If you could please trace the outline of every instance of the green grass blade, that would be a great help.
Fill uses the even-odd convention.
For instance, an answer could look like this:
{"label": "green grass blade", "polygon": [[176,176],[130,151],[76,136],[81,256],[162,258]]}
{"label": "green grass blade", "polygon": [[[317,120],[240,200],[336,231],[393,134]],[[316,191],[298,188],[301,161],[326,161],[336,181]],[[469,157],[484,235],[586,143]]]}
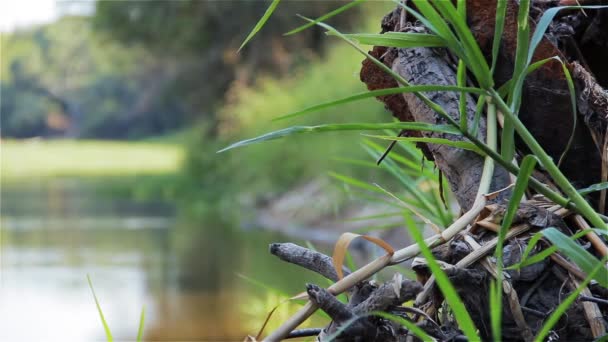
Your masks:
{"label": "green grass blade", "polygon": [[[557,247],[553,245],[530,257],[529,256],[533,248],[537,245],[540,240],[544,235],[543,235],[542,231],[535,233],[529,241],[527,246],[522,255],[520,262],[508,267],[508,269],[520,269],[524,267],[541,261],[548,257],[552,254],[557,251]],[[592,231],[593,231],[599,234],[608,234],[604,231],[601,231],[597,229],[587,229],[578,232],[570,237],[568,238],[573,241],[577,239],[582,237]]]}
{"label": "green grass blade", "polygon": [[[544,236],[548,239],[563,253],[582,269],[586,274],[590,274],[595,269],[596,263],[602,263],[581,246],[555,228],[549,228],[542,231]],[[608,289],[608,271],[605,267],[601,267],[597,272],[597,277],[593,278],[602,286]]]}
{"label": "green grass blade", "polygon": [[321,16],[313,21],[298,27],[284,34],[285,36],[292,35],[307,29],[319,23],[337,15],[345,11],[366,1],[367,0],[355,0],[334,10],[328,13]]}
{"label": "green grass blade", "polygon": [[264,291],[269,292],[275,293],[281,295],[285,297],[290,297],[288,293],[279,289],[266,284],[262,282],[245,275],[241,273],[235,273],[236,276],[257,287],[264,290]]}
{"label": "green grass blade", "polygon": [[138,342],[142,342],[143,341],[143,337],[145,321],[145,306],[143,306],[141,311],[139,325],[137,337],[136,341]]}
{"label": "green grass blade", "polygon": [[426,27],[425,21],[432,25],[427,27],[432,30],[434,30],[436,34],[443,38],[449,47],[456,52],[463,54],[460,43],[457,38],[449,27],[448,24],[427,0],[413,0],[413,2],[420,13],[418,13],[410,8],[401,4],[410,13],[422,22]]}
{"label": "green grass blade", "polygon": [[452,126],[446,125],[434,125],[425,123],[411,122],[397,122],[393,123],[360,123],[338,124],[328,124],[313,126],[295,126],[267,133],[257,137],[240,141],[232,144],[216,153],[221,153],[232,149],[266,141],[277,139],[297,134],[339,131],[354,131],[373,130],[398,129],[440,132],[450,134],[459,134],[460,132]]}
{"label": "green grass blade", "polygon": [[412,85],[414,86],[396,87],[364,92],[336,100],[330,101],[312,106],[305,109],[284,115],[272,120],[275,121],[295,117],[307,114],[324,109],[333,107],[356,101],[374,97],[382,96],[405,93],[413,93],[431,91],[455,91],[482,94],[485,92],[479,88],[469,87],[451,86],[429,85]]}
{"label": "green grass blade", "polygon": [[475,137],[477,137],[477,136],[479,132],[479,127],[484,106],[486,102],[486,98],[488,98],[484,95],[480,95],[480,97],[479,97],[476,105],[476,109],[473,122],[471,129],[471,135]]}
{"label": "green grass blade", "polygon": [[404,48],[425,47],[445,47],[446,45],[442,38],[433,34],[399,32],[389,32],[382,34],[372,34],[368,33],[350,34],[344,34],[345,37],[352,39],[363,45],[369,45]]}
{"label": "green grass blade", "polygon": [[91,279],[89,275],[87,273],[87,279],[89,286],[94,298],[99,315],[106,335],[106,339],[108,342],[112,342],[113,341],[113,337],[111,333],[111,331],[107,323],[102,310],[99,302],[93,287]]}
{"label": "green grass blade", "polygon": [[464,49],[465,58],[463,58],[467,63],[467,65],[472,71],[481,87],[485,89],[489,89],[493,86],[493,82],[487,62],[465,19],[460,15],[454,6],[451,1],[437,1],[433,3],[447,22],[451,23]]}
{"label": "green grass blade", "polygon": [[506,212],[504,216],[499,234],[495,252],[497,270],[496,289],[491,293],[496,297],[491,299],[492,303],[498,307],[492,307],[491,314],[493,333],[495,337],[501,337],[502,303],[502,296],[503,268],[503,248],[506,235],[511,226],[516,213],[519,207],[522,198],[528,185],[528,181],[536,164],[537,160],[533,155],[526,155],[523,159],[514,189]]}
{"label": "green grass blade", "polygon": [[606,189],[608,189],[608,182],[603,182],[595,184],[594,184],[586,188],[581,189],[577,190],[581,195],[586,195],[593,192],[600,191]]}
{"label": "green grass blade", "polygon": [[[515,63],[513,73],[513,81],[509,94],[509,106],[512,112],[517,115],[521,101],[521,93],[526,73],[527,65],[527,57],[530,35],[529,14],[530,0],[522,0],[519,4],[517,31],[517,46],[515,56]],[[501,154],[505,160],[513,160],[515,153],[514,132],[514,125],[506,116],[501,137]]]}
{"label": "green grass blade", "polygon": [[257,34],[265,24],[277,7],[281,0],[273,0],[262,17],[260,19],[246,38],[241,45],[238,50],[239,51]]}
{"label": "green grass blade", "polygon": [[[416,187],[417,181],[403,172],[401,168],[388,156],[380,166],[385,169],[396,178],[400,181],[406,191],[412,197],[410,204],[415,207],[424,210],[427,216],[431,216],[430,219],[435,222],[441,222],[439,221],[441,207],[434,206],[429,200],[425,192]],[[380,153],[373,152],[369,147],[363,146],[373,158],[376,159],[380,156]]]}
{"label": "green grass blade", "polygon": [[489,299],[490,303],[490,314],[491,322],[492,334],[494,341],[502,341],[501,329],[502,321],[501,323],[502,311],[502,290],[503,292],[502,284],[498,280],[494,279],[490,283],[489,289],[490,291],[490,295]]}
{"label": "green grass blade", "polygon": [[384,140],[401,141],[418,142],[429,143],[448,146],[463,149],[472,151],[481,155],[486,156],[477,146],[472,143],[468,141],[455,141],[447,139],[439,138],[412,137],[400,137],[380,135],[376,135],[362,134],[365,136],[372,138],[380,139]]}
{"label": "green grass blade", "polygon": [[493,39],[492,49],[492,53],[491,74],[493,75],[495,70],[496,64],[498,58],[498,54],[500,49],[500,45],[504,28],[504,23],[506,15],[506,9],[507,1],[497,1],[496,15],[495,22],[495,31]]}
{"label": "green grass blade", "polygon": [[558,161],[557,166],[559,167],[565,158],[573,142],[576,129],[577,125],[577,114],[576,93],[573,80],[570,72],[567,67],[561,60],[562,69],[566,78],[568,88],[570,97],[572,112],[573,125],[571,133],[566,146]]}
{"label": "green grass blade", "polygon": [[573,303],[577,298],[583,289],[585,289],[592,279],[594,279],[599,272],[603,269],[605,270],[604,264],[608,259],[607,257],[605,257],[595,265],[590,271],[588,275],[580,285],[555,309],[551,315],[544,324],[542,328],[535,338],[534,342],[540,342],[545,341],[545,339],[554,325],[558,322],[560,318],[567,310]]}
{"label": "green grass blade", "polygon": [[[460,130],[464,132],[468,131],[467,112],[467,97],[465,93],[461,92],[459,100]],[[459,60],[457,72],[457,85],[462,87],[466,85],[466,66],[463,60]]]}
{"label": "green grass blade", "polygon": [[380,189],[367,183],[351,177],[337,173],[333,172],[328,172],[329,176],[336,179],[348,184],[359,188],[365,190],[377,193],[383,193]]}
{"label": "green grass blade", "polygon": [[476,332],[477,330],[463,302],[450,281],[448,277],[436,261],[431,251],[424,240],[421,231],[415,225],[410,223],[405,225],[412,237],[417,243],[420,248],[422,254],[426,259],[429,267],[436,280],[436,282],[444,296],[445,299],[453,311],[459,327],[470,341],[480,340]]}

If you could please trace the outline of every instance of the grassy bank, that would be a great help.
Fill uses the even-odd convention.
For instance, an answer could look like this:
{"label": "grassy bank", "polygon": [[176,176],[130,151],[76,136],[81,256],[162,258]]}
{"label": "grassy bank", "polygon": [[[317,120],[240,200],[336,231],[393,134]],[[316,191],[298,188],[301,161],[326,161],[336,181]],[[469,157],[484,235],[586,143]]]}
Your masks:
{"label": "grassy bank", "polygon": [[65,177],[104,177],[138,175],[165,175],[174,173],[178,171],[183,157],[183,151],[180,145],[171,143],[78,140],[5,140],[0,144],[2,182],[25,181],[34,178]]}
{"label": "grassy bank", "polygon": [[181,166],[184,155],[183,147],[174,139],[162,139],[158,140],[137,142],[129,141],[63,140],[5,140],[0,143],[0,176],[2,187],[47,186],[57,181],[76,180],[83,186],[88,186],[94,189],[96,193],[132,198],[137,200],[158,199],[172,200],[176,197]]}

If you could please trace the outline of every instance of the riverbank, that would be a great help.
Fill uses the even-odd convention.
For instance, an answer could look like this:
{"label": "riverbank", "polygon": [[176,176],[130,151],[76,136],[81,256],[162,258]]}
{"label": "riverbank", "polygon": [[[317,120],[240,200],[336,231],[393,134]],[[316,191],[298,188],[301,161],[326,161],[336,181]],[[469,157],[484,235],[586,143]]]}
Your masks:
{"label": "riverbank", "polygon": [[31,180],[33,178],[68,177],[74,176],[81,177],[92,177],[128,175],[165,175],[175,173],[179,170],[184,157],[184,150],[180,144],[161,142],[136,142],[89,140],[56,140],[28,139],[26,140],[3,140],[0,144],[1,165],[0,169],[2,182]]}

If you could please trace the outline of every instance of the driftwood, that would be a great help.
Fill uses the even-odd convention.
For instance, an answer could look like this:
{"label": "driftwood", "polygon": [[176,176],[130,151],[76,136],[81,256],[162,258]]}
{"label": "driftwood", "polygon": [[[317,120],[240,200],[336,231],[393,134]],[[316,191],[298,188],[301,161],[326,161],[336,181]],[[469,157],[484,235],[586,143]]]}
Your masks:
{"label": "driftwood", "polygon": [[[572,148],[565,154],[560,170],[579,188],[608,179],[608,66],[608,11],[586,10],[567,10],[560,13],[539,45],[533,61],[556,56],[567,62],[577,89],[578,125],[574,128],[567,84],[560,63],[549,62],[531,75],[524,84],[520,118],[546,151],[557,161],[563,153],[569,137],[574,131]],[[320,341],[333,337],[343,341],[351,340],[418,341],[407,329],[370,313],[376,311],[390,312],[414,323],[439,341],[466,341],[449,311],[424,259],[418,258],[411,263],[418,279],[409,280],[398,274],[381,285],[363,279],[350,289],[349,303],[340,303],[334,295],[345,290],[325,289],[309,283],[306,288],[311,303],[300,317],[286,325],[292,329],[316,308],[323,309],[333,321],[317,335]],[[510,191],[506,189],[490,200],[479,216],[467,221],[469,227],[433,250],[433,254],[449,277],[476,325],[481,340],[492,340],[489,307],[489,283],[497,277],[496,261],[492,259]],[[506,341],[531,341],[557,306],[588,276],[563,254],[555,253],[544,261],[515,270],[505,270],[502,283],[503,297],[502,339]],[[567,235],[590,227],[582,217],[533,194],[530,199],[521,204],[503,247],[503,262],[506,267],[518,263],[533,234],[552,226]],[[444,50],[427,48],[399,49],[375,46],[370,53],[412,84],[455,84],[456,59]],[[608,290],[592,282],[581,294],[553,329],[550,336],[551,341],[591,341],[607,335]],[[459,149],[431,144],[418,144],[425,156],[434,162],[446,177],[463,212],[474,206],[484,160],[476,154]],[[467,21],[485,56],[490,57],[494,28],[496,0],[480,1],[468,0],[467,5]],[[338,280],[330,257],[292,244],[273,244],[270,251],[282,259],[318,273],[331,280]],[[444,124],[444,120],[411,93],[378,97],[398,120]],[[509,80],[512,74],[516,41],[518,2],[508,0],[505,28],[494,81],[499,85]],[[382,32],[403,31],[425,32],[426,28],[397,8],[382,19]],[[369,60],[362,63],[361,80],[372,90],[399,86],[397,82]],[[459,94],[450,92],[427,92],[427,96],[457,120]],[[593,234],[588,234],[577,242],[598,258],[608,254],[606,239]],[[533,1],[530,13],[532,30],[544,11],[559,4],[568,5],[570,0],[538,1]],[[504,169],[496,167],[492,181],[492,190],[502,189],[511,183],[511,177]],[[598,192],[588,198],[599,212],[606,212],[606,192]],[[461,139],[455,136],[436,133],[401,132],[406,135]],[[476,99],[468,96],[466,105],[469,122],[473,121]],[[549,247],[549,242],[541,239],[530,255],[536,254]],[[526,145],[516,140],[518,158],[527,153]],[[539,171],[534,176],[552,187],[550,177]],[[478,133],[479,139],[485,136],[486,124],[482,118]],[[403,302],[416,298],[413,306],[402,306]],[[288,336],[285,332],[270,336]],[[384,262],[376,271],[389,263]]]}

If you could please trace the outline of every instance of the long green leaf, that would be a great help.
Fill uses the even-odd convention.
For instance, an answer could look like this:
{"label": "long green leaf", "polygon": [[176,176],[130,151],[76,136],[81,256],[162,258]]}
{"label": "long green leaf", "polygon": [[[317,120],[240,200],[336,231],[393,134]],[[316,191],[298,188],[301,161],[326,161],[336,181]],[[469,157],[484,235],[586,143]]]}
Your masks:
{"label": "long green leaf", "polygon": [[527,154],[523,159],[511,197],[505,214],[502,223],[495,251],[497,271],[496,288],[492,293],[496,298],[492,298],[492,304],[499,306],[496,308],[492,308],[491,314],[491,318],[494,338],[500,340],[501,333],[502,305],[503,258],[503,248],[506,235],[511,226],[516,213],[519,207],[522,198],[528,185],[528,181],[533,171],[537,161],[536,157]]}
{"label": "long green leaf", "polygon": [[489,286],[490,313],[493,341],[502,341],[501,329],[502,321],[501,323],[502,311],[502,292],[503,290],[502,283],[496,279],[492,279]]}
{"label": "long green leaf", "polygon": [[[412,198],[410,204],[420,209],[424,210],[426,215],[432,217],[436,222],[440,222],[439,218],[440,216],[439,212],[442,207],[436,207],[430,202],[426,193],[417,188],[417,180],[410,177],[403,173],[396,163],[387,157],[381,165],[381,167],[385,169],[399,180],[407,192]],[[380,156],[379,153],[376,153],[366,146],[363,147],[376,159]]]}
{"label": "long green leaf", "polygon": [[[528,242],[527,246],[522,255],[520,262],[515,264],[508,267],[508,269],[520,269],[524,267],[541,261],[545,259],[555,252],[557,251],[557,246],[553,245],[549,247],[530,257],[529,256],[532,251],[537,244],[544,235],[543,235],[542,231],[535,233],[532,237]],[[574,241],[593,231],[599,234],[607,234],[607,232],[596,229],[586,229],[578,232],[569,237],[570,240]]]}
{"label": "long green leaf", "polygon": [[145,321],[145,306],[143,306],[141,311],[138,332],[136,341],[138,342],[142,342],[143,341],[143,337]]}
{"label": "long green leaf", "polygon": [[466,141],[456,141],[447,139],[439,138],[412,137],[400,137],[379,135],[375,135],[363,134],[365,136],[372,138],[380,139],[384,140],[401,141],[418,142],[429,143],[448,146],[463,149],[472,151],[485,157],[485,155],[477,146],[470,142]]}
{"label": "long green leaf", "polygon": [[240,141],[232,144],[217,152],[220,153],[232,149],[266,141],[277,139],[296,134],[339,131],[354,131],[373,130],[398,129],[440,132],[450,134],[459,134],[459,131],[453,127],[448,125],[434,125],[425,123],[411,122],[397,122],[393,123],[359,123],[337,124],[328,124],[313,126],[295,126],[267,133],[257,137]]}
{"label": "long green leaf", "polygon": [[484,106],[486,103],[486,99],[489,98],[484,95],[480,95],[479,97],[476,105],[476,109],[473,122],[471,129],[471,135],[475,137],[477,137],[479,133],[479,128],[482,114]]}
{"label": "long green leaf", "polygon": [[[460,126],[460,130],[464,132],[468,131],[467,113],[467,97],[465,93],[461,92],[459,99],[459,109],[460,121],[459,119]],[[463,87],[466,85],[466,66],[463,60],[461,58],[458,63],[457,74],[457,85]]]}
{"label": "long green leaf", "polygon": [[590,271],[585,279],[553,312],[544,324],[542,328],[538,333],[534,341],[539,342],[545,341],[545,339],[553,327],[559,320],[560,318],[574,302],[582,291],[588,286],[592,279],[597,278],[596,275],[599,274],[602,269],[605,271],[604,263],[608,260],[605,256],[600,262],[599,260]]}
{"label": "long green leaf", "polygon": [[352,39],[361,44],[368,45],[403,48],[426,47],[444,47],[446,45],[442,38],[433,34],[398,32],[388,32],[383,34],[360,33],[358,34],[344,34],[345,37]]}
{"label": "long green leaf", "polygon": [[595,184],[594,184],[586,188],[581,189],[577,190],[581,195],[586,195],[593,192],[600,191],[606,189],[608,189],[608,182],[603,182]]}
{"label": "long green leaf", "polygon": [[262,17],[260,19],[246,38],[243,42],[239,48],[239,51],[258,33],[270,17],[277,7],[281,0],[273,0]]}
{"label": "long green leaf", "polygon": [[450,86],[432,85],[414,85],[410,86],[381,89],[364,92],[336,100],[330,101],[312,106],[305,109],[284,115],[272,120],[275,121],[295,117],[328,108],[348,103],[373,97],[374,97],[405,93],[412,93],[434,91],[450,91],[467,92],[481,94],[485,93],[484,91],[478,88],[470,87]]}
{"label": "long green leaf", "polygon": [[426,259],[429,267],[436,280],[436,282],[444,296],[445,299],[453,311],[460,328],[470,341],[475,341],[480,339],[476,332],[477,330],[462,300],[451,283],[448,277],[438,264],[431,251],[424,240],[421,232],[411,219],[406,224],[407,229],[420,248],[422,254]]}
{"label": "long green leaf", "polygon": [[[555,228],[549,228],[542,231],[544,236],[548,239],[563,253],[582,269],[586,274],[590,274],[594,269],[597,263],[601,263],[600,261],[574,241]],[[597,277],[593,278],[602,286],[608,289],[608,271],[604,266],[597,271]]]}
{"label": "long green leaf", "polygon": [[497,1],[496,13],[495,22],[495,31],[493,39],[492,50],[492,55],[491,74],[493,75],[495,69],[499,51],[500,49],[500,45],[504,28],[504,24],[506,13],[507,1]]}
{"label": "long green leaf", "polygon": [[113,337],[110,329],[105,318],[99,302],[93,287],[91,279],[89,275],[87,273],[87,279],[89,286],[94,298],[99,315],[106,335],[106,339],[108,342],[112,342],[113,341]]}
{"label": "long green leaf", "polygon": [[298,27],[284,34],[286,36],[295,34],[311,27],[318,23],[335,16],[349,9],[366,1],[367,0],[355,0],[334,10],[328,13],[321,16],[313,21]]}
{"label": "long green leaf", "polygon": [[471,69],[481,87],[485,89],[490,89],[493,85],[493,80],[490,73],[490,69],[483,54],[466,21],[458,12],[451,1],[437,1],[433,3],[442,15],[444,19],[451,23],[464,49],[465,59],[469,68]]}

